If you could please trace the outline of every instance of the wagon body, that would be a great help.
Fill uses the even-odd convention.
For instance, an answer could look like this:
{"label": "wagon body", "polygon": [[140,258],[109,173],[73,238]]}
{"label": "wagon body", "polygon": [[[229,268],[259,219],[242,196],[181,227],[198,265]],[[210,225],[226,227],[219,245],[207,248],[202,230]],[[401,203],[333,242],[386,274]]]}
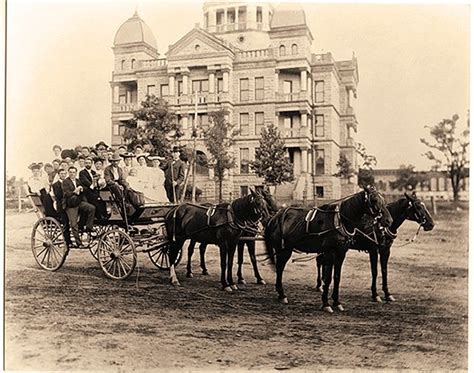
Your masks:
{"label": "wagon body", "polygon": [[[94,225],[94,231],[87,234],[87,246],[92,255],[99,263],[106,276],[115,279],[125,279],[129,277],[135,268],[137,260],[137,253],[146,252],[155,266],[164,270],[169,268],[168,244],[164,222],[164,216],[176,205],[166,204],[148,204],[135,210],[129,217],[121,212],[121,204],[117,203],[109,191],[100,191],[100,197],[106,204],[107,212],[109,217],[105,220],[95,220]],[[67,246],[64,237],[64,227],[56,218],[47,216],[39,195],[34,194],[29,196],[38,218],[33,227],[31,239],[32,252],[39,266],[44,269],[51,271],[55,271],[61,268],[71,248]],[[176,262],[177,265],[181,257],[181,252]]]}

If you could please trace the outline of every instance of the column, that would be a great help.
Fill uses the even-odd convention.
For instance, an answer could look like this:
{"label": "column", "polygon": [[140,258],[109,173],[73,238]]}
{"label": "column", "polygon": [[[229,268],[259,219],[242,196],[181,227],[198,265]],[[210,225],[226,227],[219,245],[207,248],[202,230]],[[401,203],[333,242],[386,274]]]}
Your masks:
{"label": "column", "polygon": [[279,97],[278,96],[279,90],[279,71],[277,70],[275,70],[275,98]]}
{"label": "column", "polygon": [[224,92],[228,92],[229,90],[229,71],[224,71],[223,74],[223,90]]}
{"label": "column", "polygon": [[209,25],[208,29],[211,33],[212,32],[216,31],[216,10],[210,10],[208,13],[209,17],[208,19]]}
{"label": "column", "polygon": [[228,29],[227,24],[228,26],[228,20],[227,9],[225,9],[224,12],[224,21],[223,23],[224,27],[223,31],[227,31]]}
{"label": "column", "polygon": [[235,26],[236,24],[235,28],[236,30],[238,29],[239,17],[239,7],[235,7]]}
{"label": "column", "polygon": [[183,130],[187,130],[188,128],[188,115],[187,113],[183,113],[182,116],[182,126]]}
{"label": "column", "polygon": [[306,70],[302,70],[300,73],[300,77],[301,91],[306,91],[307,89],[307,72]]}
{"label": "column", "polygon": [[126,103],[130,103],[131,101],[131,91],[127,90],[126,93]]}
{"label": "column", "polygon": [[307,167],[308,167],[307,169],[309,173],[313,173],[313,160],[312,153],[310,150],[308,153],[308,162]]}
{"label": "column", "polygon": [[175,94],[175,77],[174,75],[170,75],[169,78],[169,94],[170,96],[174,96]]}
{"label": "column", "polygon": [[308,153],[307,148],[301,148],[301,173],[307,173],[308,171]]}
{"label": "column", "polygon": [[119,87],[118,85],[114,85],[113,88],[113,103],[119,103]]}
{"label": "column", "polygon": [[302,127],[306,127],[308,122],[307,117],[307,113],[302,113],[301,116],[301,125]]}
{"label": "column", "polygon": [[188,91],[189,77],[187,74],[183,74],[183,95],[188,95],[189,89]]}
{"label": "column", "polygon": [[215,73],[214,71],[210,71],[209,74],[209,93],[214,93],[215,91]]}

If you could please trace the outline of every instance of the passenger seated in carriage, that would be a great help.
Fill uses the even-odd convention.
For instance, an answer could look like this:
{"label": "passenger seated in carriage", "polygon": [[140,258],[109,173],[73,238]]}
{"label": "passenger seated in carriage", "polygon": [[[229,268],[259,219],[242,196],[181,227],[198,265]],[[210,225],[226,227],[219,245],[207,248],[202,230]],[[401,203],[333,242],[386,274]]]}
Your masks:
{"label": "passenger seated in carriage", "polygon": [[30,193],[39,195],[43,206],[44,207],[46,216],[56,218],[58,219],[58,215],[54,208],[52,198],[49,193],[50,191],[50,184],[47,175],[42,175],[41,170],[43,163],[39,162],[40,163],[33,163],[28,167],[32,172],[32,176],[28,180],[27,184]]}
{"label": "passenger seated in carriage", "polygon": [[99,184],[100,175],[96,174],[98,173],[92,169],[93,162],[90,157],[85,160],[84,169],[79,172],[79,178],[81,182],[84,187],[84,191],[87,201],[96,207],[96,216],[99,220],[107,218],[107,211],[105,202],[101,200],[99,190],[100,189]]}
{"label": "passenger seated in carriage", "polygon": [[55,207],[56,211],[58,212],[59,218],[63,226],[66,245],[69,247],[72,245],[70,234],[70,230],[69,221],[66,211],[63,205],[63,195],[62,184],[68,175],[67,169],[58,169],[58,176],[59,180],[52,184],[53,195]]}

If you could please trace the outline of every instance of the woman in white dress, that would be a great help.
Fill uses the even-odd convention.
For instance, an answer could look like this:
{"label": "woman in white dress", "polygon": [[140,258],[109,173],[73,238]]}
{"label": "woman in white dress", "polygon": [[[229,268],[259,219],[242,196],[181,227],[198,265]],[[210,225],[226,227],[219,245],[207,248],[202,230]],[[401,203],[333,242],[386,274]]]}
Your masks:
{"label": "woman in white dress", "polygon": [[165,203],[168,201],[166,193],[164,186],[165,177],[164,172],[160,167],[160,163],[164,158],[157,156],[151,156],[147,159],[151,160],[153,165],[150,169],[150,183],[149,194],[152,199],[156,201],[161,203]]}

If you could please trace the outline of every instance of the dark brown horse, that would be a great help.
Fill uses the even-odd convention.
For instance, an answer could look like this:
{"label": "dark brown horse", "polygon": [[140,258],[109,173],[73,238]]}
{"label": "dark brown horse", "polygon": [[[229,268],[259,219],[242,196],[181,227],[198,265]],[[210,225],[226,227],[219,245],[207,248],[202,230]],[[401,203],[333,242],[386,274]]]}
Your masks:
{"label": "dark brown horse", "polygon": [[356,225],[365,214],[369,215],[386,227],[390,226],[393,222],[383,198],[374,187],[366,187],[362,191],[346,198],[317,208],[309,209],[289,207],[281,210],[271,218],[265,229],[265,242],[268,256],[276,268],[276,289],[280,303],[288,303],[282,284],[283,271],[294,250],[309,253],[325,253],[326,261],[323,271],[324,284],[322,296],[323,310],[327,312],[333,312],[328,302],[329,287],[334,269],[333,305],[342,311],[343,308],[339,300],[339,287],[342,266],[350,240],[354,236]]}
{"label": "dark brown horse", "polygon": [[[371,289],[373,302],[379,302],[383,301],[377,293],[377,271],[379,256],[382,274],[382,288],[387,302],[396,300],[388,291],[388,262],[392,245],[397,236],[397,231],[404,221],[408,220],[416,222],[426,231],[431,231],[434,227],[434,222],[424,203],[418,199],[414,192],[411,196],[405,193],[405,196],[395,202],[388,204],[387,207],[393,219],[392,225],[384,230],[377,232],[377,241],[371,240],[366,236],[360,235],[356,235],[354,240],[349,249],[368,251],[370,258],[372,281]],[[321,284],[321,268],[324,261],[324,254],[317,256],[317,268],[318,272],[316,288],[320,292]],[[359,228],[369,234],[372,228],[367,229],[362,222]]]}
{"label": "dark brown horse", "polygon": [[170,261],[170,280],[172,284],[179,285],[174,266],[178,254],[186,239],[205,244],[216,244],[220,250],[221,278],[222,287],[226,291],[238,290],[234,283],[232,273],[233,259],[237,243],[243,232],[250,227],[254,226],[264,217],[268,216],[267,206],[263,198],[260,194],[251,191],[249,195],[235,200],[231,203],[225,203],[214,206],[203,206],[185,203],[171,210],[165,217],[166,230],[170,245],[169,255]]}
{"label": "dark brown horse", "polygon": [[[245,284],[246,282],[243,276],[242,270],[244,258],[244,249],[247,245],[248,252],[253,269],[257,284],[265,285],[266,283],[259,273],[255,251],[255,239],[239,239],[237,247],[238,266],[237,273],[237,279],[239,284]],[[277,202],[266,187],[262,191],[255,191],[262,196],[267,205],[267,209],[269,213],[268,217],[262,218],[262,225],[265,226],[271,216],[273,216],[278,210]],[[195,241],[191,240],[188,249],[187,277],[193,277],[192,266],[192,258],[196,243]],[[207,244],[202,243],[199,245],[200,257],[200,266],[203,275],[209,275],[205,260],[205,255]],[[258,232],[258,227],[253,227],[247,231],[243,232],[243,236],[251,238],[256,237]]]}

